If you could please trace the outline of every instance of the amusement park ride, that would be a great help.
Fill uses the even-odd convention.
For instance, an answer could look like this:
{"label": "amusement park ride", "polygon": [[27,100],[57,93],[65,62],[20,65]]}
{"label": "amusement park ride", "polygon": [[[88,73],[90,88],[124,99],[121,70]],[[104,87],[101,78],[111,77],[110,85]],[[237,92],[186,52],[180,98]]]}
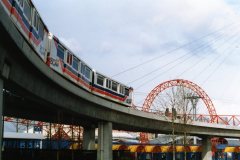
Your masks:
{"label": "amusement park ride", "polygon": [[[240,115],[218,115],[214,106],[213,103],[210,98],[202,88],[196,84],[188,80],[178,79],[173,79],[175,80],[170,80],[162,83],[157,86],[149,93],[144,102],[143,107],[140,109],[145,112],[152,112],[161,116],[165,116],[169,118],[174,122],[175,116],[179,118],[184,120],[184,123],[188,123],[188,120],[193,121],[199,121],[209,123],[214,123],[228,125],[239,126],[240,124]],[[164,108],[159,110],[159,109],[152,110],[151,108],[157,105],[153,103],[158,97],[161,93],[168,89],[173,87],[177,87],[184,88],[191,91],[193,93],[191,94],[188,93],[182,89],[183,91],[181,96],[183,103],[180,103],[181,108],[176,108],[180,105],[175,103],[169,104]],[[206,107],[207,109],[207,114],[197,114],[196,110],[196,106],[198,102],[199,99],[201,99]],[[143,144],[148,142],[148,137],[146,133],[140,133],[140,140]],[[189,110],[186,110],[187,106],[186,101],[191,101],[191,106]],[[173,98],[169,101],[178,101],[178,100]],[[176,110],[178,110],[178,113],[176,113]],[[173,92],[177,90],[172,90]],[[172,110],[172,113],[169,111]],[[176,96],[176,93],[172,93],[175,94]],[[134,107],[137,108],[139,107]]]}
{"label": "amusement park ride", "polygon": [[[132,108],[146,112],[151,112],[160,116],[165,116],[174,121],[176,117],[180,118],[187,117],[187,122],[192,121],[199,121],[207,123],[214,123],[227,125],[240,126],[240,115],[217,115],[216,110],[210,98],[201,87],[194,83],[190,81],[181,79],[177,79],[173,80],[170,80],[162,83],[157,86],[150,92],[146,98],[142,107],[133,106]],[[83,132],[83,128],[79,126],[68,125],[58,124],[54,124],[43,122],[20,119],[9,117],[5,117],[4,120],[6,122],[13,122],[16,126],[16,130],[18,130],[20,125],[25,127],[28,131],[28,126],[34,126],[34,131],[40,131],[44,132],[46,137],[54,140],[63,139],[68,140],[81,141],[82,136]],[[172,87],[185,88],[185,92],[183,91],[182,101],[185,103],[179,103],[183,106],[186,106],[186,101],[190,102],[190,109],[186,109],[185,107],[182,107],[182,109],[176,108],[179,107],[175,104],[166,105],[165,107],[161,106],[158,109],[154,108],[157,105],[155,103],[156,99],[159,99],[160,94],[168,89],[174,88]],[[196,112],[196,107],[198,100],[202,100],[203,104],[206,105],[207,113],[201,114]],[[140,133],[140,143],[148,143],[148,135],[145,133]],[[191,91],[191,96],[186,90],[186,89]],[[177,113],[171,113],[171,111],[177,111]],[[180,90],[175,90],[170,91],[175,92]]]}

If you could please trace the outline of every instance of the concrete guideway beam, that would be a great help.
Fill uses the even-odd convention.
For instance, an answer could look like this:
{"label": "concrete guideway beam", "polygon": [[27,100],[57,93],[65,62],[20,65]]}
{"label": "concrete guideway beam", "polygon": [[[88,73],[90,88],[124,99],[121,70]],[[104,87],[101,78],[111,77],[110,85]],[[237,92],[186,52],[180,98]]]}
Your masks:
{"label": "concrete guideway beam", "polygon": [[98,143],[97,156],[97,160],[112,160],[112,123],[110,122],[99,122],[98,125]]}
{"label": "concrete guideway beam", "polygon": [[83,138],[83,149],[86,150],[95,150],[95,127],[93,126],[91,127],[84,127]]}
{"label": "concrete guideway beam", "polygon": [[208,160],[212,159],[212,154],[211,145],[212,147],[211,142],[211,138],[213,137],[206,137],[202,139],[202,159],[204,160]]}

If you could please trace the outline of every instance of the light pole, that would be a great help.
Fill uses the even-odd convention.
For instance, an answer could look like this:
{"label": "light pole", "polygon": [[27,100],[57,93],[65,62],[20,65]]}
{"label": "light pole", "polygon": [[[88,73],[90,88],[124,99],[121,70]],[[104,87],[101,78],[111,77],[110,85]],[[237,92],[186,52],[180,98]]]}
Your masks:
{"label": "light pole", "polygon": [[186,134],[186,122],[187,124],[186,116],[187,104],[185,102],[185,96],[184,98],[183,113],[184,118],[183,116],[184,120],[184,159],[187,160],[186,144],[186,137],[187,139]]}
{"label": "light pole", "polygon": [[175,160],[175,134],[174,121],[177,115],[176,109],[173,107],[172,108],[172,118],[171,116],[172,120],[172,148],[173,156],[173,160]]}
{"label": "light pole", "polygon": [[201,97],[197,96],[189,96],[185,97],[184,95],[184,114],[183,113],[184,117],[183,116],[184,120],[184,140],[185,156],[185,160],[187,160],[186,144],[186,140],[187,138],[186,133],[187,117],[186,118],[187,114],[187,105],[188,105],[185,101],[187,99],[189,99],[191,101],[193,112],[193,119],[195,122],[196,118],[196,108],[198,101]]}

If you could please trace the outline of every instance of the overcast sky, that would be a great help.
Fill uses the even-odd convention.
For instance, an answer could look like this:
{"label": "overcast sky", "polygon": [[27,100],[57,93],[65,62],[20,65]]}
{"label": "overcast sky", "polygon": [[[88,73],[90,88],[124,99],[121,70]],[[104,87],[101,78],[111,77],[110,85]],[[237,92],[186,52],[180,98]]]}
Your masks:
{"label": "overcast sky", "polygon": [[[147,94],[157,85],[167,80],[178,78],[187,79],[201,86],[212,99],[218,114],[240,114],[240,96],[239,92],[240,84],[240,23],[240,1],[232,0],[120,0],[89,0],[85,1],[81,0],[34,0],[35,3],[43,19],[51,32],[58,37],[82,59],[96,70],[110,77],[122,71],[142,63],[142,66],[114,77],[117,80],[131,86],[135,89],[135,103],[140,106]],[[149,63],[144,63],[150,59],[155,59]]]}

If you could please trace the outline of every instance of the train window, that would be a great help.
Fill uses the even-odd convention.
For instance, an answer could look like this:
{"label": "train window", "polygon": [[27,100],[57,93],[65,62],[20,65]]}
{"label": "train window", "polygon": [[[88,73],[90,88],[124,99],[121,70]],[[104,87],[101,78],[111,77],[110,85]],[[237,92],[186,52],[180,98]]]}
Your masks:
{"label": "train window", "polygon": [[62,46],[58,45],[57,51],[57,55],[60,59],[64,60],[64,50]]}
{"label": "train window", "polygon": [[20,143],[19,147],[21,148],[25,148],[26,146],[26,142],[24,141],[20,141]]}
{"label": "train window", "polygon": [[195,160],[196,159],[196,155],[193,153],[191,156],[190,160]]}
{"label": "train window", "polygon": [[117,89],[118,83],[114,82],[112,82],[112,89],[113,91],[117,91]]}
{"label": "train window", "polygon": [[25,0],[24,5],[24,13],[28,20],[30,21],[31,19],[31,8],[29,2],[26,0]]}
{"label": "train window", "polygon": [[20,2],[20,6],[23,7],[23,0],[18,1]]}
{"label": "train window", "polygon": [[67,55],[67,63],[70,65],[72,65],[72,57],[73,57],[71,53],[68,52]]}
{"label": "train window", "polygon": [[21,8],[22,6],[23,8],[23,0],[18,0],[18,2]]}
{"label": "train window", "polygon": [[25,148],[29,148],[32,149],[33,147],[33,145],[34,141],[30,140],[28,141],[27,142],[27,147]]}
{"label": "train window", "polygon": [[84,74],[86,78],[90,79],[90,67],[89,69],[86,65],[85,67],[85,74]]}
{"label": "train window", "polygon": [[124,88],[121,84],[120,86],[120,93],[123,94],[124,94]]}
{"label": "train window", "polygon": [[82,62],[81,64],[81,73],[84,75],[85,70],[85,66]]}
{"label": "train window", "polygon": [[78,71],[79,60],[75,57],[73,57],[73,61],[72,66],[74,69]]}
{"label": "train window", "polygon": [[36,13],[36,9],[35,11],[34,14],[35,12],[34,17],[34,26],[37,31],[39,30],[39,16],[37,12]]}
{"label": "train window", "polygon": [[6,139],[6,141],[9,149],[10,148],[19,148],[17,142],[17,141],[10,139]]}
{"label": "train window", "polygon": [[125,95],[128,96],[129,96],[129,89],[127,88],[125,88]]}
{"label": "train window", "polygon": [[106,83],[106,87],[110,89],[111,89],[112,83],[112,81],[108,79],[107,79]]}
{"label": "train window", "polygon": [[163,153],[161,157],[161,160],[166,160],[166,158],[167,158],[165,153]]}
{"label": "train window", "polygon": [[181,155],[178,153],[176,153],[176,160],[180,160],[181,159]]}
{"label": "train window", "polygon": [[104,77],[100,75],[97,75],[97,84],[101,85],[102,87],[104,84]]}
{"label": "train window", "polygon": [[42,41],[44,37],[44,26],[42,21],[40,19],[39,24],[39,35],[41,39]]}

